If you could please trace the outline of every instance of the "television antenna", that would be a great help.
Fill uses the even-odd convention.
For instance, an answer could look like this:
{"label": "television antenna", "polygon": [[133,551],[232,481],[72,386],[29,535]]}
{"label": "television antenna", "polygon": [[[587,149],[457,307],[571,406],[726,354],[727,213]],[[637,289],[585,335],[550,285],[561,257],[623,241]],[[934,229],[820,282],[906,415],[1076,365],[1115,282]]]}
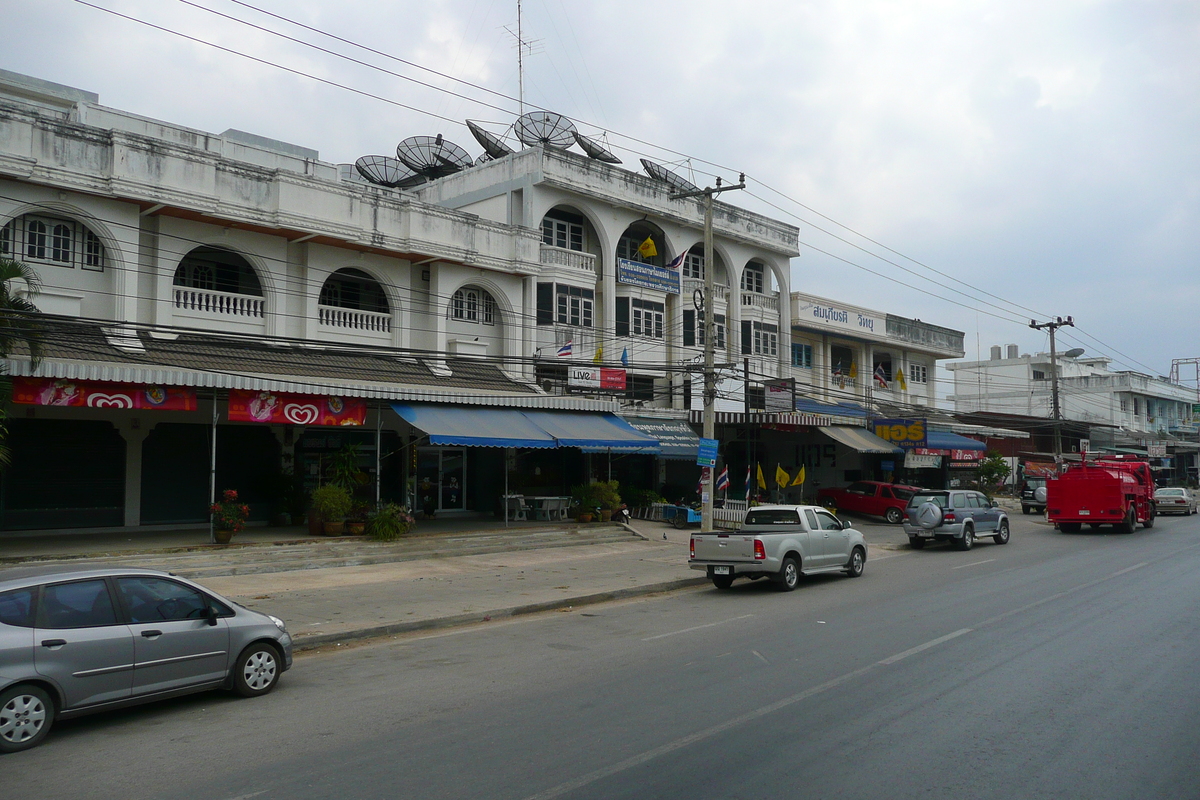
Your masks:
{"label": "television antenna", "polygon": [[387,187],[407,187],[416,185],[424,182],[424,178],[413,171],[398,160],[387,156],[377,155],[367,155],[357,159],[354,166],[357,172],[368,182]]}
{"label": "television antenna", "polygon": [[493,159],[501,158],[514,153],[514,150],[505,143],[498,137],[485,129],[477,123],[471,120],[466,120],[466,125],[479,144],[484,148],[486,155]]}
{"label": "television antenna", "polygon": [[521,144],[532,147],[539,144],[562,149],[570,147],[576,140],[576,129],[574,124],[563,115],[546,111],[536,111],[524,114],[514,122],[514,132]]}
{"label": "television antenna", "polygon": [[585,152],[591,158],[605,163],[620,164],[623,162],[605,146],[595,139],[584,136],[576,131],[574,134],[575,141]]}
{"label": "television antenna", "polygon": [[676,173],[643,157],[640,161],[648,175],[669,185],[674,193],[681,193],[700,192],[699,188]]}
{"label": "television antenna", "polygon": [[458,172],[473,165],[473,160],[464,149],[444,139],[440,133],[436,137],[424,136],[412,136],[401,141],[397,146],[397,158],[417,174],[429,179],[435,179]]}
{"label": "television antenna", "polygon": [[526,40],[523,35],[523,20],[521,0],[517,0],[517,20],[515,33],[509,26],[504,26],[505,31],[514,38],[518,56],[518,91],[519,113],[524,115],[524,74],[523,65],[525,56],[530,56],[544,52],[542,45],[542,40]]}

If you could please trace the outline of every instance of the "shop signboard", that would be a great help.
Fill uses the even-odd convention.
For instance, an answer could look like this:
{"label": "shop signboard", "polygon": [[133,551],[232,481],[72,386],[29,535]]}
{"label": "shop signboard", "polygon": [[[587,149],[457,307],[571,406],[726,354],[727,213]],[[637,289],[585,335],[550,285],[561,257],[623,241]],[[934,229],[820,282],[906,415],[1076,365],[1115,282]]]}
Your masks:
{"label": "shop signboard", "polygon": [[627,259],[617,258],[616,281],[619,283],[678,295],[681,291],[680,274],[678,270],[632,261]]}
{"label": "shop signboard", "polygon": [[229,390],[228,419],[232,421],[303,425],[308,426],[360,426],[365,423],[367,402],[362,398],[284,393],[264,391]]}
{"label": "shop signboard", "polygon": [[1163,458],[1167,457],[1167,446],[1165,442],[1149,442],[1147,445],[1147,456],[1151,458]]}
{"label": "shop signboard", "polygon": [[766,412],[795,412],[795,380],[791,378],[767,381],[763,382],[764,392],[764,407]]}
{"label": "shop signboard", "polygon": [[940,468],[941,464],[942,456],[938,455],[919,454],[911,450],[905,454],[904,465],[906,469],[923,469]]}
{"label": "shop signboard", "polygon": [[697,460],[697,465],[705,467],[715,467],[717,462],[719,441],[715,439],[702,438],[699,439],[699,446]]}
{"label": "shop signboard", "polygon": [[152,410],[196,411],[198,407],[196,389],[185,387],[63,379],[14,377],[12,381],[12,398],[15,403],[46,406]]}
{"label": "shop signboard", "polygon": [[626,370],[619,368],[611,368],[596,366],[581,366],[569,366],[568,379],[568,387],[577,390],[585,390],[591,392],[626,392]]}
{"label": "shop signboard", "polygon": [[893,444],[906,449],[927,447],[926,419],[877,419],[872,424],[872,428],[875,435]]}

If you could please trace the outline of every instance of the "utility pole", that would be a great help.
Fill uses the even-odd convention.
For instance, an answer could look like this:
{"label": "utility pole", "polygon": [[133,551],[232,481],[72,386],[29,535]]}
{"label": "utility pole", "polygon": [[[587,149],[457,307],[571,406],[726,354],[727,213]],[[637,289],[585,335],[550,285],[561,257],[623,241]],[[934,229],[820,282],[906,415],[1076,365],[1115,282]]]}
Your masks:
{"label": "utility pole", "polygon": [[[704,234],[704,265],[705,277],[704,300],[704,383],[703,438],[715,439],[715,411],[714,404],[716,393],[715,350],[715,321],[714,282],[715,262],[713,246],[713,196],[722,192],[745,189],[745,174],[741,173],[738,184],[722,187],[720,177],[716,177],[716,186],[690,192],[674,193],[670,199],[680,199],[703,196],[705,205]],[[716,467],[709,469],[702,490],[702,508],[701,531],[708,532],[713,531],[713,488],[716,472]],[[748,393],[749,387],[744,385],[744,392]]]}
{"label": "utility pole", "polygon": [[1061,433],[1061,416],[1059,399],[1058,380],[1056,357],[1055,334],[1058,327],[1069,326],[1074,327],[1072,316],[1068,316],[1065,320],[1061,317],[1057,317],[1053,320],[1040,324],[1031,319],[1030,327],[1037,330],[1048,329],[1050,340],[1051,367],[1052,409],[1054,440],[1054,452],[1056,463],[1061,461],[1062,452]]}

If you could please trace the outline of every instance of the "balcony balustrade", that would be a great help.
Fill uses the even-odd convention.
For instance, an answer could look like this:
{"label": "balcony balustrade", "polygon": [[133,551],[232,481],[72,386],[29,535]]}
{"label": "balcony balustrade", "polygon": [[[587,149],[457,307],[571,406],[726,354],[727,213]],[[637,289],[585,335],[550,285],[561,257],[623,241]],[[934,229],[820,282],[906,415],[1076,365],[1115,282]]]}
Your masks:
{"label": "balcony balustrade", "polygon": [[[692,278],[686,278],[682,280],[684,296],[691,296],[697,289],[703,292],[705,287],[705,283],[704,279]],[[716,300],[726,301],[729,293],[728,287],[720,284],[714,284],[714,296]]]}
{"label": "balcony balustrade", "polygon": [[318,321],[320,325],[346,331],[357,331],[390,334],[392,327],[392,321],[391,314],[328,306],[318,306]]}
{"label": "balcony balustrade", "polygon": [[259,320],[265,318],[265,301],[263,297],[177,286],[174,289],[174,307],[179,310]]}
{"label": "balcony balustrade", "polygon": [[778,293],[767,294],[749,293],[742,293],[741,300],[743,306],[755,307],[774,312],[779,312],[779,297]]}
{"label": "balcony balustrade", "polygon": [[596,274],[596,258],[593,254],[542,244],[540,248],[540,260],[541,264],[553,265],[582,270]]}

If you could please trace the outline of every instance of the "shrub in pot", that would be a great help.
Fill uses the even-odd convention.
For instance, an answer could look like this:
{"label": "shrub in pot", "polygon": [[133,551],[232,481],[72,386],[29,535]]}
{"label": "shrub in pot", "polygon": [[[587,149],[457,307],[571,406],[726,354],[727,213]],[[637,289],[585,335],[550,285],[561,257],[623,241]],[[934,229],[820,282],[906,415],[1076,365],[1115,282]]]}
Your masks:
{"label": "shrub in pot", "polygon": [[344,524],[343,519],[350,513],[352,506],[352,499],[348,490],[338,484],[326,484],[314,490],[311,497],[313,511],[324,521],[324,535],[341,535]]}
{"label": "shrub in pot", "polygon": [[406,507],[391,503],[382,505],[377,511],[368,513],[365,528],[366,535],[377,541],[393,541],[406,534],[415,526],[415,518]]}

